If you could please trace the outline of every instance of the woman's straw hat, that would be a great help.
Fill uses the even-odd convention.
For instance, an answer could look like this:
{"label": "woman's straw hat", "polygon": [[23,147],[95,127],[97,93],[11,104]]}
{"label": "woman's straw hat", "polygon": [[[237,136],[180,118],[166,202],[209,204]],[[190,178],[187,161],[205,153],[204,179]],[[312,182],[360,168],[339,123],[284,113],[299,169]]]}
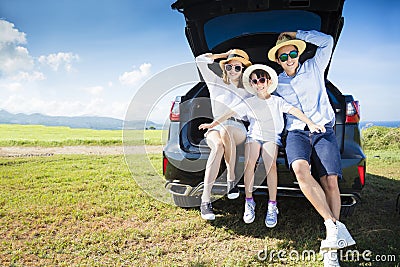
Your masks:
{"label": "woman's straw hat", "polygon": [[223,71],[224,71],[224,65],[229,62],[233,60],[236,60],[240,62],[246,67],[250,66],[252,64],[249,60],[249,55],[248,57],[247,53],[242,50],[238,49],[233,49],[233,50],[229,55],[226,60],[221,60],[219,63],[220,66]]}

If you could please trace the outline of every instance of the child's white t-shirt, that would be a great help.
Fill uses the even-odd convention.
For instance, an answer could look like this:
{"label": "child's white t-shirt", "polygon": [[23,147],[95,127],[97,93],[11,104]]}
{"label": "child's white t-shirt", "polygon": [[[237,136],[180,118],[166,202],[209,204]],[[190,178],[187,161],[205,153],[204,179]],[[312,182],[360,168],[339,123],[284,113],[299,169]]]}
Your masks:
{"label": "child's white t-shirt", "polygon": [[284,126],[284,120],[283,113],[288,113],[293,107],[280,97],[272,95],[267,99],[262,99],[256,96],[243,100],[238,106],[231,108],[241,117],[247,116],[250,123],[248,130],[247,136],[262,141],[269,141],[281,145],[280,138],[281,140],[280,134],[282,133]]}

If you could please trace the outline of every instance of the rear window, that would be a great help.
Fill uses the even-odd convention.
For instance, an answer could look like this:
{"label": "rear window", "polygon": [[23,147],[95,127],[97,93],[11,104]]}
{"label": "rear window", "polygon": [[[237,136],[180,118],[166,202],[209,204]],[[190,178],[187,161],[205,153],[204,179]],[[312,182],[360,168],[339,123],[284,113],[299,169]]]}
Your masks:
{"label": "rear window", "polygon": [[298,10],[275,10],[273,11],[239,13],[226,15],[214,18],[204,24],[204,31],[207,44],[209,49],[216,47],[219,44],[225,41],[239,36],[255,34],[278,33],[285,31],[295,31],[299,29],[312,30],[321,30],[321,18],[316,14],[311,12]]}

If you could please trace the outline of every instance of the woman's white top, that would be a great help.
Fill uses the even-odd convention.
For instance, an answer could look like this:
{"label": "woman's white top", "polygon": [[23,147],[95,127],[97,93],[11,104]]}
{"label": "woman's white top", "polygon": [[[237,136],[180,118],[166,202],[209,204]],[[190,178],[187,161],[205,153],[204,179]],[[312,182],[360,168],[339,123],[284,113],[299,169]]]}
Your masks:
{"label": "woman's white top", "polygon": [[[253,96],[253,95],[249,93],[243,88],[238,88],[233,84],[225,84],[222,78],[213,72],[208,66],[209,64],[213,64],[214,60],[206,55],[211,55],[210,53],[206,53],[196,57],[196,62],[199,69],[209,89],[212,111],[214,118],[217,118],[221,116],[229,110],[236,106],[243,100]],[[240,119],[247,120],[245,117],[241,116],[234,116]]]}

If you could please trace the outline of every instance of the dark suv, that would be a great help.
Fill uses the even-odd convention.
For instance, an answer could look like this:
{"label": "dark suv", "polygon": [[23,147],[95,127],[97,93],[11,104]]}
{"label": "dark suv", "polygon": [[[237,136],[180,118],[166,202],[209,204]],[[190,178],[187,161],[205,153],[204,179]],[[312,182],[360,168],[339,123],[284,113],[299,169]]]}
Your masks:
{"label": "dark suv", "polygon": [[[182,13],[186,20],[185,33],[194,56],[209,52],[218,53],[227,51],[232,48],[239,48],[245,50],[253,63],[266,64],[274,68],[279,74],[281,70],[277,63],[268,61],[267,52],[275,43],[280,32],[284,31],[309,30],[317,30],[333,36],[336,45],[344,23],[342,13],[344,0],[321,0],[317,1],[305,0],[232,0],[228,1],[208,0],[179,0],[172,4],[172,8]],[[163,169],[166,181],[166,187],[172,195],[176,206],[191,207],[199,205],[202,191],[205,166],[210,151],[204,141],[204,131],[199,131],[198,126],[202,123],[213,121],[207,86],[204,82],[200,82],[182,96],[177,96],[171,108],[168,140],[163,151]],[[342,200],[342,215],[350,215],[360,198],[360,194],[365,182],[366,161],[361,145],[359,125],[359,105],[351,95],[343,95],[335,85],[326,79],[326,86],[331,104],[336,114],[335,132],[341,153],[343,178],[339,183]],[[278,196],[303,196],[294,175],[288,168],[284,147],[281,147],[277,161],[278,177]],[[226,179],[224,162],[222,161],[219,176],[213,188],[213,194],[220,196],[226,194]],[[236,170],[237,178],[241,177],[238,186],[243,191],[244,145],[238,145]],[[316,50],[314,45],[307,43],[307,47],[300,59],[300,63],[313,56]],[[265,181],[255,187],[256,193],[267,194],[267,186]],[[264,168],[259,168],[255,178],[265,178]],[[282,132],[283,140],[286,132]]]}

